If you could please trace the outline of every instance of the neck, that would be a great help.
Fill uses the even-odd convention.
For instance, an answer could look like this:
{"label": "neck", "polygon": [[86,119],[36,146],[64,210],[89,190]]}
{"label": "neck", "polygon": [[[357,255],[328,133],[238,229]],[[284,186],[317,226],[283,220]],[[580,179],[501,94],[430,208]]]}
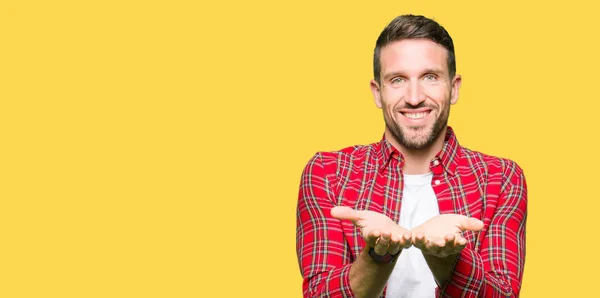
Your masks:
{"label": "neck", "polygon": [[404,174],[426,174],[430,172],[430,162],[443,147],[447,130],[446,126],[440,133],[433,143],[426,147],[418,149],[410,149],[401,145],[386,128],[385,135],[388,140],[403,156],[405,160],[402,170]]}

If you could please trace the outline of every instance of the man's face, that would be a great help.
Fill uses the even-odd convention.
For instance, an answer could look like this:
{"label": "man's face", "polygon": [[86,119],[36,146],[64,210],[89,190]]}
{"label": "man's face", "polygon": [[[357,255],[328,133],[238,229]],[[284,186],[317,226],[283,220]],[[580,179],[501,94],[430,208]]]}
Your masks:
{"label": "man's face", "polygon": [[447,62],[447,50],[442,46],[426,39],[406,39],[389,44],[381,49],[380,58],[381,67],[380,82],[371,80],[371,88],[375,98],[376,105],[383,110],[386,129],[396,140],[399,144],[408,149],[423,149],[434,143],[446,128],[451,104],[455,104],[458,99],[458,92],[461,82],[460,74],[450,79]]}

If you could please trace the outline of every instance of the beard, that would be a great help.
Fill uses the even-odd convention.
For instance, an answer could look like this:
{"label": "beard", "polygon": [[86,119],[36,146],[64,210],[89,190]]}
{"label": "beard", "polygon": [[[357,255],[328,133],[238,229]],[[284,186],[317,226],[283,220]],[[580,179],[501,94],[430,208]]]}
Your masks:
{"label": "beard", "polygon": [[[426,148],[432,145],[446,127],[448,122],[450,106],[449,104],[446,109],[437,117],[434,123],[430,126],[410,127],[406,128],[401,126],[392,119],[388,119],[388,114],[386,108],[383,108],[384,119],[387,128],[400,145],[408,149],[417,150]],[[421,104],[412,108],[418,108],[425,107],[424,103]],[[434,107],[429,107],[433,109],[429,112],[440,111]]]}

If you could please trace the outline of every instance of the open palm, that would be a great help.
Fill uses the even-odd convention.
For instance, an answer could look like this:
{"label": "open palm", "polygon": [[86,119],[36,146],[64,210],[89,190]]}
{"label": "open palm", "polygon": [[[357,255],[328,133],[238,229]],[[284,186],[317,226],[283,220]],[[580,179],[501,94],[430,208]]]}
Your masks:
{"label": "open palm", "polygon": [[425,253],[439,257],[445,257],[459,252],[466,246],[467,240],[462,236],[462,232],[467,231],[480,231],[483,227],[483,222],[477,219],[457,214],[442,214],[434,217],[412,230],[412,242],[414,246],[420,249]]}

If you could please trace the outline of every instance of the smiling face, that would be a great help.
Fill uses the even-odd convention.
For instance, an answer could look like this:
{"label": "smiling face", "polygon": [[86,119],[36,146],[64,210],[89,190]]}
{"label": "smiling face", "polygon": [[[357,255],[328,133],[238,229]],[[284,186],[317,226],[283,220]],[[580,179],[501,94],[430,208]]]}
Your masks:
{"label": "smiling face", "polygon": [[426,39],[405,39],[388,44],[381,49],[380,60],[381,65],[380,82],[372,79],[371,86],[376,105],[383,110],[384,118],[386,125],[386,136],[393,138],[392,143],[396,143],[407,149],[423,149],[429,147],[439,138],[443,138],[449,115],[450,105],[457,102],[461,79],[460,74],[450,78],[447,62],[447,51],[443,46]]}

